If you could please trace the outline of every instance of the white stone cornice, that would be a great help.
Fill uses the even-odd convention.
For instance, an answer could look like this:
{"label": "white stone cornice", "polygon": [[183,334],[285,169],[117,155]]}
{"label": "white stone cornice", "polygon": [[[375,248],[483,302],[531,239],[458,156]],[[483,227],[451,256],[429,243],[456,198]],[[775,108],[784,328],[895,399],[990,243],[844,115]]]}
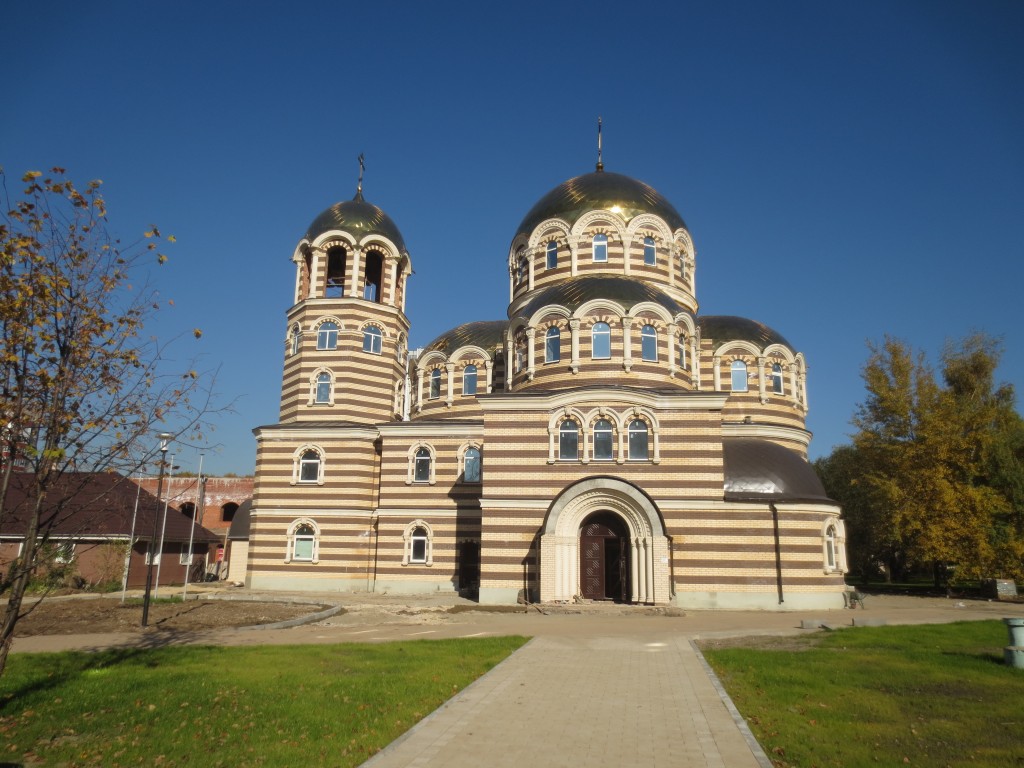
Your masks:
{"label": "white stone cornice", "polygon": [[354,439],[375,440],[380,434],[375,426],[335,425],[321,423],[299,426],[293,422],[291,423],[263,426],[255,428],[253,432],[258,442],[308,440],[329,441],[339,439]]}
{"label": "white stone cornice", "polygon": [[377,425],[377,430],[382,437],[466,437],[483,439],[483,422],[479,420],[458,420],[444,419],[434,421],[424,422],[420,420],[405,422],[397,422]]}
{"label": "white stone cornice", "polygon": [[641,389],[596,385],[578,388],[565,392],[540,392],[494,393],[478,402],[484,411],[545,411],[590,403],[607,404],[611,402],[626,402],[660,410],[701,411],[715,411],[723,409],[729,393],[704,392],[656,393]]}
{"label": "white stone cornice", "polygon": [[729,422],[722,425],[723,437],[752,437],[791,441],[808,447],[812,437],[812,433],[804,429],[779,425],[753,423],[749,424],[743,423]]}

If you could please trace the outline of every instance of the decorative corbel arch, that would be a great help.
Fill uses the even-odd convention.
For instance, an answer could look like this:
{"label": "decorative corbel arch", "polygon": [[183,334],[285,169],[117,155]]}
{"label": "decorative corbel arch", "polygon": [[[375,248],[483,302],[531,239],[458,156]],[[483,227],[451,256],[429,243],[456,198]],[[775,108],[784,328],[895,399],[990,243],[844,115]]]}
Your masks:
{"label": "decorative corbel arch", "polygon": [[[566,419],[573,419],[579,424],[582,435],[581,439],[585,440],[586,426],[585,416],[577,407],[567,406],[552,413],[548,421],[549,451],[548,463],[553,464],[557,459],[557,449],[560,426]],[[579,455],[582,456],[582,450]]]}
{"label": "decorative corbel arch", "polygon": [[[567,244],[571,236],[571,228],[566,222],[560,219],[548,219],[539,224],[528,237],[527,244],[529,248],[534,249],[554,239],[561,245]],[[522,235],[518,235],[513,242],[514,247]]]}

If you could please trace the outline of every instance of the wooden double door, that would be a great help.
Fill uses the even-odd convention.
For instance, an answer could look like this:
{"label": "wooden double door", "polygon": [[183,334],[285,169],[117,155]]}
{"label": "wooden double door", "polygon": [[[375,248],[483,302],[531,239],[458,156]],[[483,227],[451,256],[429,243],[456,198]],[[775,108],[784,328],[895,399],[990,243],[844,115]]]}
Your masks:
{"label": "wooden double door", "polygon": [[581,592],[584,599],[599,600],[612,600],[618,602],[629,602],[630,592],[629,576],[630,570],[629,557],[630,553],[628,528],[619,517],[611,513],[596,513],[585,520],[580,530],[580,556]]}

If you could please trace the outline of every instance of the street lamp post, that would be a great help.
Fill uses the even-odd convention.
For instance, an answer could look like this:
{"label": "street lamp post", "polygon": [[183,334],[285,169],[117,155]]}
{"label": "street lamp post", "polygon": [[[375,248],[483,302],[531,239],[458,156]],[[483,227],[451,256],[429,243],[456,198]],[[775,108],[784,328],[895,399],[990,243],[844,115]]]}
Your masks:
{"label": "street lamp post", "polygon": [[166,453],[168,449],[168,441],[174,436],[169,433],[163,433],[159,434],[160,442],[160,460],[157,491],[157,504],[153,517],[153,526],[152,535],[148,546],[149,560],[146,583],[143,601],[143,608],[141,624],[145,628],[148,624],[148,617],[152,586],[155,546],[158,532],[159,514],[159,504],[162,493]]}

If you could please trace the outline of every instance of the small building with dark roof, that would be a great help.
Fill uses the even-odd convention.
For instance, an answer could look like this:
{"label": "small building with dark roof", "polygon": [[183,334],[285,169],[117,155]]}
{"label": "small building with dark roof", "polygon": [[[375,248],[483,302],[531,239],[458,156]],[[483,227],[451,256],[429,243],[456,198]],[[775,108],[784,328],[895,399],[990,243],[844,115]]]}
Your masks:
{"label": "small building with dark roof", "polygon": [[[807,371],[804,356],[786,337],[755,319],[699,313],[696,282],[697,252],[687,225],[674,206],[651,186],[599,166],[595,172],[574,177],[541,196],[514,231],[508,253],[494,257],[507,273],[509,300],[502,319],[470,321],[412,346],[404,304],[412,260],[396,224],[361,194],[316,216],[294,251],[295,291],[286,311],[280,420],[257,428],[257,473],[249,523],[245,580],[253,588],[290,590],[459,591],[486,603],[610,600],[633,604],[672,604],[685,608],[805,609],[843,606],[846,538],[839,508],[825,494],[807,458]],[[442,268],[428,253],[421,269]]]}

